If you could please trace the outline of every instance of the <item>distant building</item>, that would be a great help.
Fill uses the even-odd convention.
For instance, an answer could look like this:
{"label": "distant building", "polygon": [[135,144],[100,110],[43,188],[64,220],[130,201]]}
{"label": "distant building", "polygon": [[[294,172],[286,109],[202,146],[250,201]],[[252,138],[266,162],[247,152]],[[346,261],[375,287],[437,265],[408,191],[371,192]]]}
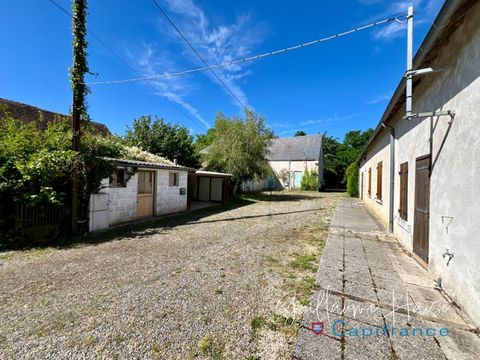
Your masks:
{"label": "distant building", "polygon": [[[443,70],[413,77],[413,113],[428,113],[411,119],[405,119],[405,79],[401,80],[376,129],[359,158],[360,169],[359,193],[368,210],[375,214],[395,235],[398,240],[417,261],[431,272],[439,287],[443,288],[455,302],[469,314],[476,325],[480,325],[480,269],[479,265],[480,255],[480,127],[480,2],[465,0],[446,0],[414,59],[413,70],[429,68]],[[427,115],[434,112],[444,112],[437,116]]]}
{"label": "distant building", "polygon": [[[11,113],[12,117],[25,123],[35,122],[38,129],[45,130],[48,124],[59,119],[67,119],[71,124],[71,118],[70,116],[57,113],[46,110],[30,105],[6,99],[0,98],[0,116],[2,116],[4,111]],[[90,121],[90,123],[97,132],[102,135],[110,135],[110,132],[106,125],[94,121]]]}
{"label": "distant building", "polygon": [[243,185],[244,190],[249,191],[255,191],[269,189],[299,189],[302,177],[306,170],[311,171],[315,171],[318,175],[319,188],[323,183],[323,152],[322,135],[309,135],[301,136],[272,139],[269,148],[269,152],[266,158],[273,172],[274,176],[266,179],[246,181]]}

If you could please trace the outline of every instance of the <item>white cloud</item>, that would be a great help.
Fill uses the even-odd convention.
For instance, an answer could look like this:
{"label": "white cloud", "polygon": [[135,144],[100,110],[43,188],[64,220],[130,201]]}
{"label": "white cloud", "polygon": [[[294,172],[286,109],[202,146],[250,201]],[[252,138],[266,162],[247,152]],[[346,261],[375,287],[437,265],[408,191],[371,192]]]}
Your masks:
{"label": "white cloud", "polygon": [[[405,0],[403,1],[396,1],[389,3],[384,12],[383,12],[377,16],[380,17],[395,15],[406,14],[408,7],[413,6],[415,11],[414,16],[414,24],[418,25],[431,22],[436,15],[443,0]],[[390,41],[396,38],[406,36],[406,22],[402,23],[395,21],[381,27],[374,32],[374,37],[381,40]],[[403,17],[402,21],[405,20]]]}
{"label": "white cloud", "polygon": [[[233,23],[212,25],[204,11],[191,0],[166,0],[168,11],[173,14],[173,20],[182,32],[209,65],[226,62],[250,55],[252,49],[264,39],[265,29],[263,25],[253,24],[250,14],[240,14]],[[243,104],[248,105],[248,98],[240,85],[252,72],[245,69],[246,64],[238,64],[214,70]],[[177,43],[181,41],[178,36],[161,18],[161,30],[173,41]],[[183,56],[198,65],[203,66],[201,62],[187,45],[183,43],[184,47]],[[206,73],[212,81],[222,86],[219,81],[208,71]],[[240,105],[232,98],[235,105]]]}
{"label": "white cloud", "polygon": [[[203,10],[192,0],[164,0],[165,9],[169,16],[193,46],[201,55],[209,65],[226,62],[250,55],[253,48],[263,40],[265,33],[263,25],[253,24],[250,13],[237,16],[232,23],[213,25]],[[193,63],[199,67],[204,65],[158,12],[158,29],[161,33],[162,39],[167,39],[167,43],[145,43],[135,49],[128,49],[131,58],[137,61],[138,66],[146,76],[182,70]],[[210,125],[187,99],[192,92],[198,90],[193,77],[189,76],[158,79],[152,82],[162,95],[183,108],[209,129]],[[249,64],[237,65],[214,69],[217,74],[243,104],[248,105],[248,98],[241,86],[253,72],[245,67]],[[205,71],[205,75],[224,89],[220,83],[209,71]],[[226,90],[226,94],[230,97],[235,105],[240,106]],[[175,48],[179,45],[183,47],[180,53]]]}
{"label": "white cloud", "polygon": [[[184,99],[186,98],[192,87],[184,78],[176,77],[160,79],[150,81],[151,84],[160,95],[179,105],[194,117],[208,129],[212,126],[204,119],[196,108]],[[151,44],[144,44],[133,50],[127,50],[130,57],[136,60],[138,65],[145,76],[151,76],[167,69],[171,69],[175,67],[175,63],[170,59],[157,53]]]}
{"label": "white cloud", "polygon": [[366,104],[370,105],[377,104],[390,99],[391,96],[387,94],[382,94],[380,95],[379,95],[366,102]]}

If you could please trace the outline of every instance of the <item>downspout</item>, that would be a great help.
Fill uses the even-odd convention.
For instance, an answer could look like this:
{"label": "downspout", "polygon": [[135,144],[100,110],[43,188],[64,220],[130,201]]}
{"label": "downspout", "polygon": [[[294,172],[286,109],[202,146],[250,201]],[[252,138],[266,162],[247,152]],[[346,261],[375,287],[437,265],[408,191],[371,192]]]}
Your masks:
{"label": "downspout", "polygon": [[386,125],[382,122],[382,127],[390,129],[390,171],[389,194],[389,232],[393,234],[394,222],[394,195],[395,163],[395,130],[392,126]]}

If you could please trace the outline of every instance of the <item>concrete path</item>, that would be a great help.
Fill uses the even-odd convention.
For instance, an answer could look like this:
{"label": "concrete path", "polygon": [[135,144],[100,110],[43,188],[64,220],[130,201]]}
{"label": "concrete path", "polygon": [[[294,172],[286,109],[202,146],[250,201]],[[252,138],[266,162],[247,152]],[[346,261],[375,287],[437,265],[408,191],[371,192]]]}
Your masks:
{"label": "concrete path", "polygon": [[[302,325],[293,355],[294,359],[461,359],[478,359],[480,355],[480,338],[459,309],[452,305],[443,293],[435,289],[433,280],[424,269],[420,266],[399,247],[395,239],[381,228],[355,199],[342,199],[337,206],[324,252],[321,259],[316,279],[317,287],[303,316]],[[317,335],[312,329],[322,333]]]}

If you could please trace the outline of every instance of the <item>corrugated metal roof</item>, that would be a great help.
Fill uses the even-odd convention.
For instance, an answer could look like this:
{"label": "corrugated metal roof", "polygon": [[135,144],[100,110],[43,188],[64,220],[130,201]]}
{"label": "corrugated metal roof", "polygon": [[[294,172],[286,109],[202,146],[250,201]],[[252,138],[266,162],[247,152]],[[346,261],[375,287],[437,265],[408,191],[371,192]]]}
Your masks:
{"label": "corrugated metal roof", "polygon": [[301,160],[319,160],[322,144],[322,135],[309,135],[305,136],[272,139],[269,148],[270,153],[267,156],[267,160],[279,161],[284,160],[296,161]]}
{"label": "corrugated metal roof", "polygon": [[183,171],[195,170],[195,169],[182,166],[173,164],[156,163],[150,162],[139,161],[135,160],[119,159],[105,157],[102,159],[113,161],[117,163],[119,165],[136,166],[146,168],[172,169],[173,170],[185,170]]}
{"label": "corrugated metal roof", "polygon": [[214,172],[212,171],[198,170],[194,173],[198,175],[215,176],[228,177],[232,177],[233,175],[228,173]]}

